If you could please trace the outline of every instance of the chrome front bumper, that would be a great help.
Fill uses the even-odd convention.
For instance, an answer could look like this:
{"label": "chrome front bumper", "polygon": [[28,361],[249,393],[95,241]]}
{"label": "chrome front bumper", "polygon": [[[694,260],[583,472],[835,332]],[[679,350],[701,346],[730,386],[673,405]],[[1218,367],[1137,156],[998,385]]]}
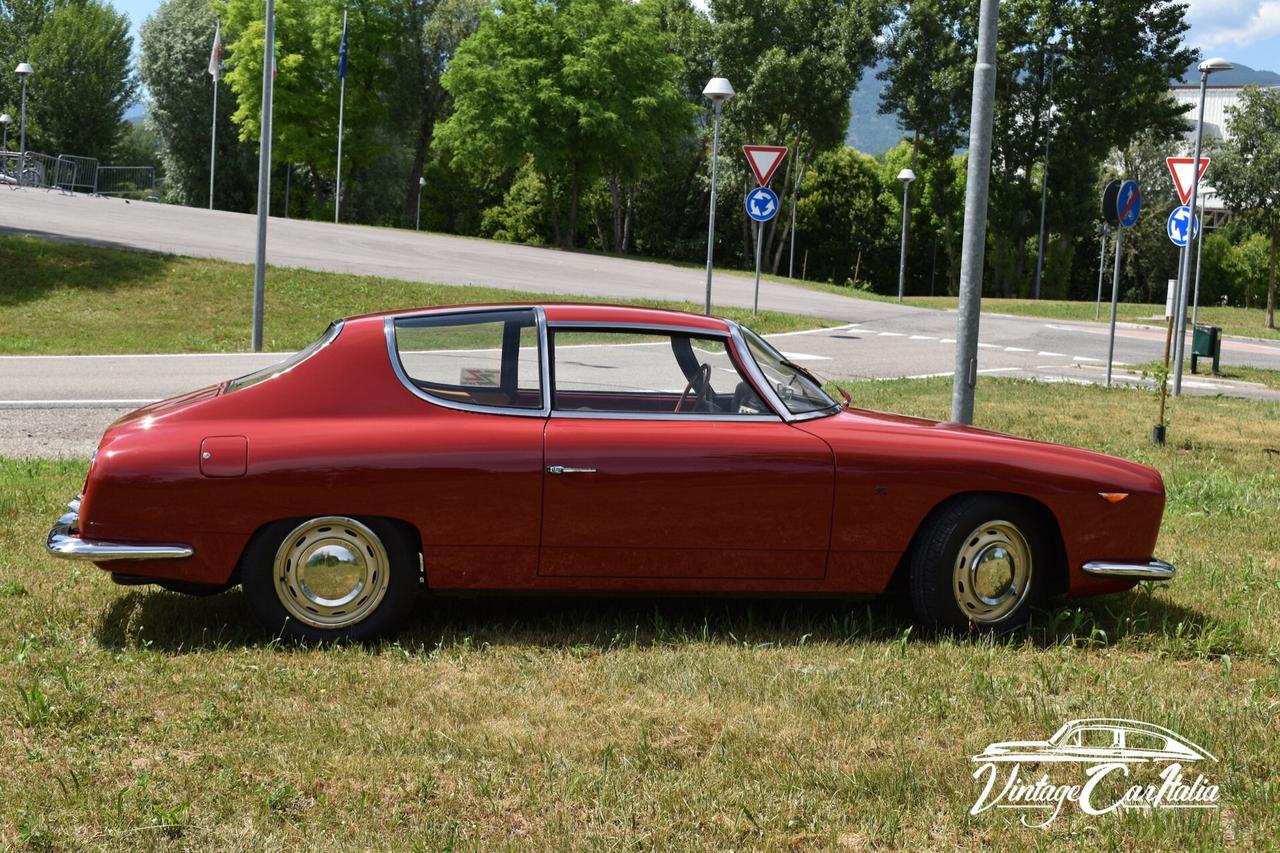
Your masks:
{"label": "chrome front bumper", "polygon": [[77,535],[80,501],[78,496],[67,505],[69,512],[63,515],[53,526],[49,533],[46,544],[47,551],[57,558],[98,562],[120,560],[176,559],[193,556],[194,551],[190,546],[176,544],[127,544],[86,540]]}
{"label": "chrome front bumper", "polygon": [[1128,562],[1100,561],[1085,563],[1082,568],[1085,573],[1090,575],[1116,577],[1153,581],[1168,580],[1174,577],[1176,569],[1173,565],[1164,561],[1154,559],[1148,562]]}

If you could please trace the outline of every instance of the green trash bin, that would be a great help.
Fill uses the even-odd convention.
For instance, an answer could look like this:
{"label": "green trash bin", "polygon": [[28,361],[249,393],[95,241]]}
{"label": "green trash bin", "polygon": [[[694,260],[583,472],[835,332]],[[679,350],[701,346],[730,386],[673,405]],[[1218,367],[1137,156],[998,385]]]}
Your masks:
{"label": "green trash bin", "polygon": [[1219,367],[1221,343],[1221,327],[1198,324],[1194,327],[1191,357],[1191,373],[1196,374],[1197,362],[1199,358],[1210,358],[1212,362],[1212,371],[1214,375],[1219,374]]}

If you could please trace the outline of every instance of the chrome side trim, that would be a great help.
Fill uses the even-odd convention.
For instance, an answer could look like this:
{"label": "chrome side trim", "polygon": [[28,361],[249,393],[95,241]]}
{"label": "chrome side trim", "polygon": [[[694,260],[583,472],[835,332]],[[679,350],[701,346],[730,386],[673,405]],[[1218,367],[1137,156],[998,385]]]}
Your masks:
{"label": "chrome side trim", "polygon": [[1167,580],[1173,578],[1177,571],[1175,566],[1162,560],[1154,559],[1148,562],[1127,562],[1097,561],[1085,563],[1082,568],[1085,573],[1098,576],[1122,577],[1153,581]]}
{"label": "chrome side trim", "polygon": [[[539,306],[490,308],[468,311],[464,310],[432,311],[387,317],[384,321],[384,333],[387,344],[389,361],[395,374],[405,389],[418,397],[440,407],[477,413],[546,418],[550,412],[550,396],[545,312]],[[396,344],[394,323],[398,320],[409,320],[424,316],[437,316],[443,314],[509,313],[514,311],[530,311],[534,313],[539,338],[540,362],[541,407],[537,409],[512,407],[487,406],[447,400],[430,394],[415,385],[404,369]]]}
{"label": "chrome side trim", "polygon": [[49,532],[46,544],[47,551],[53,556],[63,559],[100,562],[122,560],[177,559],[191,557],[195,550],[187,545],[154,543],[142,544],[128,544],[86,540],[74,534],[78,526],[80,501],[78,497],[68,504],[69,512],[60,517]]}

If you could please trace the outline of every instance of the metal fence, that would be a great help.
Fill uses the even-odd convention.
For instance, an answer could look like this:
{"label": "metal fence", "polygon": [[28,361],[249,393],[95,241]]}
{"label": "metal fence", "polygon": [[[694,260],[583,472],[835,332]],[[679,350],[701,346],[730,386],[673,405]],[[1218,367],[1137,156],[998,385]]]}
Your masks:
{"label": "metal fence", "polygon": [[155,195],[155,168],[150,166],[99,166],[97,170],[96,191],[99,196],[126,196],[136,198],[147,198]]}
{"label": "metal fence", "polygon": [[53,185],[63,192],[72,193],[79,191],[91,194],[96,193],[97,185],[98,161],[94,158],[75,155],[62,154],[57,157],[55,176]]}
{"label": "metal fence", "polygon": [[39,153],[28,151],[20,164],[20,153],[6,150],[0,156],[0,182],[15,188],[20,186],[33,188],[52,189],[59,170],[57,159]]}

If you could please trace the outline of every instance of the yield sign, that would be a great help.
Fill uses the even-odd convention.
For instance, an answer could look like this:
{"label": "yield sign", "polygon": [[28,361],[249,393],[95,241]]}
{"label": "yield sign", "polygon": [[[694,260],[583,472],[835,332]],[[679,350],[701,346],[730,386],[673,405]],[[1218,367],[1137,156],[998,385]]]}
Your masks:
{"label": "yield sign", "polygon": [[760,186],[767,186],[771,178],[780,164],[788,150],[786,146],[772,146],[744,145],[743,149],[748,163],[754,174]]}
{"label": "yield sign", "polygon": [[[1194,157],[1168,157],[1166,161],[1182,205],[1189,204],[1192,192],[1193,178],[1193,167]],[[1210,158],[1202,157],[1199,161],[1198,174],[1194,179],[1197,183],[1202,180],[1210,164]]]}

